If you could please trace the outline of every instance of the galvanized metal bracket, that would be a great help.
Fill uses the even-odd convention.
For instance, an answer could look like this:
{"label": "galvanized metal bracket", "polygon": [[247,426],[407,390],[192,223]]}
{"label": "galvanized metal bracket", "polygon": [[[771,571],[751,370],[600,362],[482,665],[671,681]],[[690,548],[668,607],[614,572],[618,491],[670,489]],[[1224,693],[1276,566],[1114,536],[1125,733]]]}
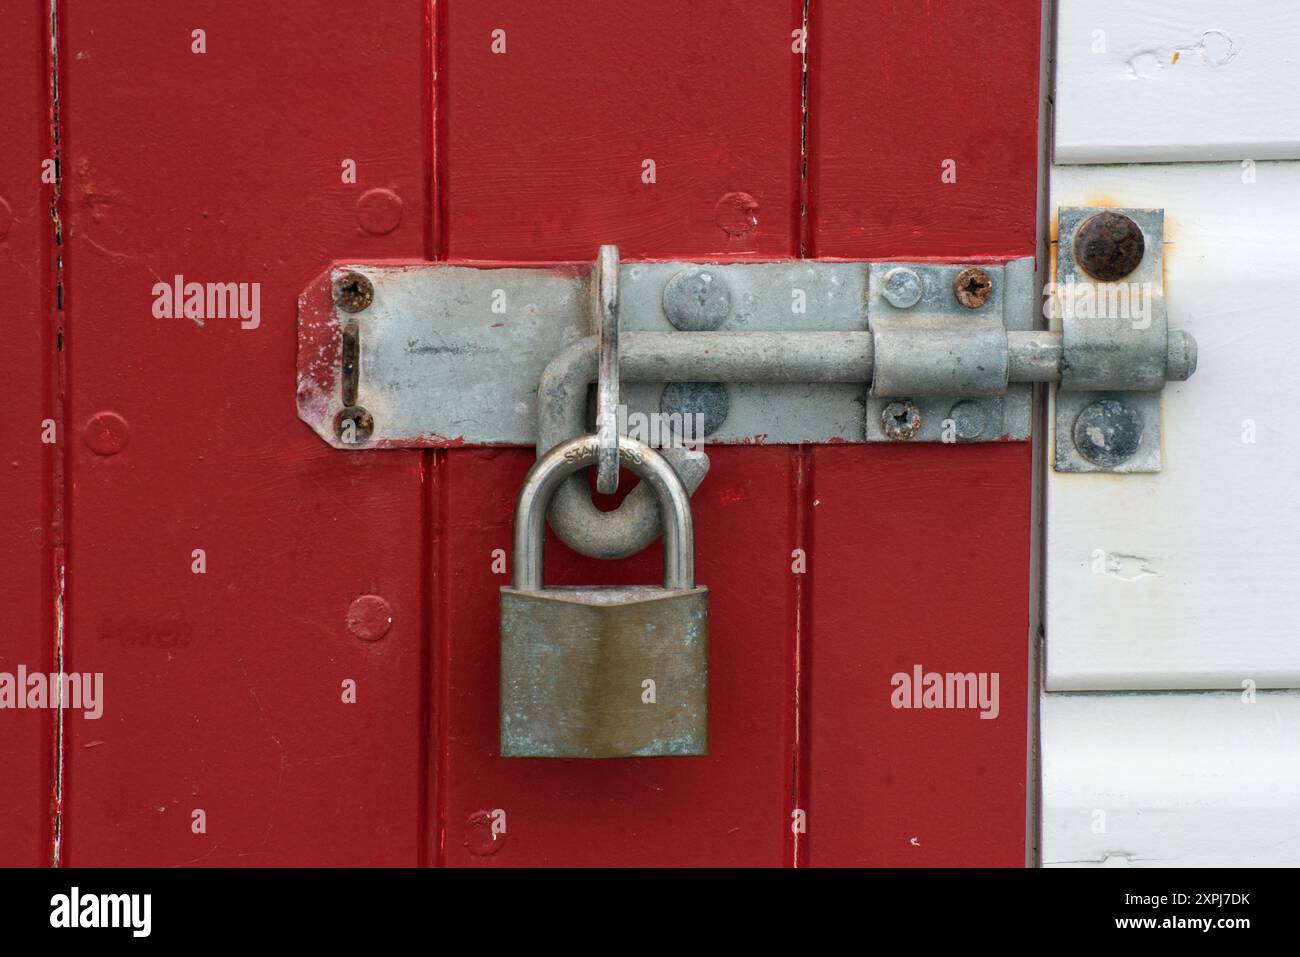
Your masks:
{"label": "galvanized metal bracket", "polygon": [[1161,471],[1161,391],[1166,381],[1186,380],[1196,369],[1196,341],[1184,331],[1168,329],[1163,278],[1163,209],[1062,207],[1059,212],[1056,281],[1048,290],[1052,304],[1053,324],[1061,330],[1062,356],[1060,383],[1054,399],[1054,469],[1059,472],[1149,473]]}
{"label": "galvanized metal bracket", "polygon": [[874,346],[873,377],[867,405],[867,440],[966,442],[1028,439],[1030,431],[1031,383],[1010,383],[1009,331],[1030,332],[1034,318],[1034,260],[1017,258],[1003,265],[970,266],[937,264],[870,263],[867,315]]}
{"label": "galvanized metal bracket", "polygon": [[[538,435],[538,383],[549,364],[568,347],[597,333],[595,318],[616,316],[619,336],[653,332],[677,336],[842,333],[868,337],[854,369],[812,369],[805,379],[792,380],[775,349],[771,363],[745,363],[744,380],[736,372],[709,374],[708,361],[692,361],[689,378],[671,363],[623,365],[620,392],[607,375],[601,405],[619,395],[620,432],[665,415],[700,415],[709,444],[852,443],[879,441],[994,441],[1029,437],[1029,385],[998,383],[982,365],[988,355],[1007,367],[1006,330],[1029,332],[1033,318],[1033,260],[954,265],[799,261],[722,264],[618,262],[606,254],[605,293],[595,266],[505,267],[417,262],[338,264],[315,279],[299,301],[298,405],[300,417],[335,448],[533,445]],[[914,272],[923,288],[913,308],[890,304],[879,282],[898,268]],[[884,428],[881,415],[894,397],[916,403],[921,425],[914,433]],[[974,309],[960,305],[952,281],[973,267],[990,283],[986,300]],[[942,351],[923,379],[923,355],[932,346]],[[872,342],[883,358],[873,384]],[[616,301],[605,302],[610,285],[617,289]]]}

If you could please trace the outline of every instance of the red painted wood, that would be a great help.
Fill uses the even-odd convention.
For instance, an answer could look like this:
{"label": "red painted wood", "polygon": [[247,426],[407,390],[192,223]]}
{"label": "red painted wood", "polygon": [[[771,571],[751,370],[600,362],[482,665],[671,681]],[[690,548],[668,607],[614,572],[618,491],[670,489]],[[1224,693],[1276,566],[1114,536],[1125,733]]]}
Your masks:
{"label": "red painted wood", "polygon": [[[51,257],[54,236],[49,209],[54,187],[41,181],[41,161],[49,155],[50,121],[46,105],[48,31],[43,0],[25,0],[0,10],[0,34],[5,37],[4,55],[0,59],[0,85],[8,109],[4,134],[0,139],[0,274],[5,277],[5,338],[0,354],[0,380],[5,383],[6,454],[0,462],[0,553],[5,571],[0,577],[0,672],[16,676],[20,665],[30,672],[50,671],[54,645],[52,577],[55,533],[51,527],[53,446],[41,442],[43,419],[57,418],[52,381],[55,374],[55,296]],[[52,741],[53,713],[49,711],[0,709],[0,866],[47,866],[51,860]]]}
{"label": "red painted wood", "polygon": [[[110,5],[64,6],[68,307],[71,392],[70,666],[106,675],[103,719],[69,718],[67,863],[77,865],[409,865],[419,862],[424,820],[423,533],[422,455],[417,452],[338,452],[324,445],[295,415],[296,295],[330,259],[422,256],[430,210],[425,9],[418,0],[379,0],[350,15],[309,0],[275,5],[235,0],[199,10],[161,0],[141,0],[127,18]],[[261,282],[261,326],[243,331],[233,320],[154,319],[152,284],[178,274],[196,282]],[[360,641],[346,626],[351,601],[370,592],[392,605],[392,629],[379,641]],[[105,410],[125,417],[130,439],[118,454],[98,455],[82,441],[81,425]],[[391,189],[401,200],[400,224],[384,235],[364,232],[358,199],[372,188]],[[207,574],[190,571],[194,548],[206,549]],[[345,158],[357,163],[356,185],[339,181]],[[207,53],[191,53],[193,29],[206,30]],[[357,703],[342,702],[342,680],[357,681]],[[192,810],[205,810],[207,833],[192,834]]]}
{"label": "red painted wood", "polygon": [[[518,261],[591,260],[599,243],[617,243],[625,260],[674,256],[781,257],[795,252],[798,185],[799,57],[792,54],[790,33],[801,21],[803,4],[790,0],[629,3],[576,0],[558,10],[530,2],[446,3],[440,67],[440,134],[445,137],[445,247],[452,258]],[[642,183],[642,162],[654,160],[656,183]],[[492,53],[494,30],[504,30],[505,53]]]}
{"label": "red painted wood", "polygon": [[[827,3],[812,8],[810,179],[800,182],[802,59],[790,49],[802,2],[571,6],[562,17],[534,3],[436,5],[436,91],[425,3],[381,0],[357,18],[296,0],[269,17],[250,0],[196,13],[148,0],[130,21],[88,5],[65,10],[62,24],[69,392],[69,668],[105,672],[106,717],[69,717],[67,864],[1017,864],[1023,862],[1029,467],[1027,444],[954,447],[718,448],[696,503],[700,581],[711,587],[710,757],[610,762],[505,761],[497,756],[497,549],[509,550],[511,508],[529,451],[335,452],[295,418],[296,295],[330,260],[423,257],[531,262],[592,259],[602,241],[635,258],[1015,256],[1032,254],[1038,9],[1026,0],[943,5]],[[919,662],[928,670],[999,671],[1001,715],[890,709],[889,676]],[[195,281],[261,282],[261,327],[152,318],[152,284],[179,273]],[[552,541],[547,566],[560,583],[653,580],[657,549],[620,564],[583,560]],[[349,602],[368,592],[387,598],[395,621],[383,639],[363,643],[347,631]],[[125,417],[130,439],[113,455],[82,442],[81,426],[101,411]],[[401,223],[382,233],[384,198],[357,201],[374,187],[401,197]],[[794,807],[809,812],[810,835],[796,841],[789,824]],[[942,158],[958,160],[958,184],[939,182]],[[358,161],[358,185],[339,183],[344,158]],[[207,549],[207,575],[191,574],[191,549]],[[809,573],[791,573],[793,548],[808,549]],[[358,704],[340,702],[341,679],[358,681]],[[492,841],[490,814],[505,811],[506,836]],[[207,834],[191,833],[192,809],[207,811]],[[206,30],[208,53],[190,52],[194,28]],[[656,160],[656,183],[641,182],[645,158]],[[505,30],[506,53],[491,53],[494,29]],[[0,836],[28,834],[20,816]]]}
{"label": "red painted wood", "polygon": [[[810,860],[815,865],[1024,865],[1031,471],[1028,442],[966,446],[824,446],[813,451],[810,544]],[[942,4],[834,1],[813,6],[811,26],[811,248],[817,256],[860,258],[1033,256],[1036,191],[1039,6],[1036,0],[965,0]],[[987,721],[971,710],[904,710],[891,707],[891,677],[919,665],[936,672],[999,672],[1000,715]],[[945,158],[957,161],[957,183],[940,180]]]}
{"label": "red painted wood", "polygon": [[[947,0],[940,4],[905,0],[823,0],[811,7],[810,255],[836,258],[1013,257],[1033,254],[1035,235],[1040,3],[1036,0]],[[956,182],[942,182],[943,162],[956,161]]]}
{"label": "red painted wood", "polygon": [[[1027,647],[1030,516],[1030,450],[1027,442],[972,446],[864,446],[815,449],[812,471],[814,501],[809,576],[813,593],[810,828],[811,862],[816,866],[1023,866],[1025,862]],[[995,719],[981,719],[977,710],[895,709],[892,704],[894,674],[911,674],[918,663],[928,673],[999,673],[999,713]]]}
{"label": "red painted wood", "polygon": [[[449,4],[444,34],[439,136],[445,138],[445,246],[453,258],[590,261],[602,242],[617,242],[624,258],[791,256],[797,252],[798,58],[790,50],[790,31],[799,23],[800,5],[768,0],[759,3],[573,4],[562,18],[535,4]],[[526,451],[438,453],[435,485],[438,648],[441,795],[438,860],[449,865],[779,865],[789,854],[793,739],[790,463],[785,449],[712,449],[713,468],[696,498],[699,580],[712,588],[710,623],[710,757],[580,763],[500,759],[497,746],[498,588],[506,578],[490,573],[492,548],[509,549],[513,499],[533,455]],[[587,560],[552,542],[547,567],[560,583],[651,581],[657,576],[658,548],[619,564]],[[746,232],[738,224],[734,192],[752,196],[757,226]],[[484,812],[506,811],[507,836],[495,845]],[[506,54],[491,53],[491,33],[506,30]],[[656,161],[656,183],[641,183],[641,161]]]}

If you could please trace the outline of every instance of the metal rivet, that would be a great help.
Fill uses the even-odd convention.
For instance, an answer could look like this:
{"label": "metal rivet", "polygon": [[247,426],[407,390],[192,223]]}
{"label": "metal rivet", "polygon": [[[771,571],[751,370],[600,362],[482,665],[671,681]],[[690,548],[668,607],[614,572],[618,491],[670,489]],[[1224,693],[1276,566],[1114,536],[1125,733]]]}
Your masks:
{"label": "metal rivet", "polygon": [[121,451],[127,444],[129,437],[129,428],[125,419],[117,413],[105,411],[96,414],[89,419],[83,429],[83,441],[94,453],[104,456],[113,455]]}
{"label": "metal rivet", "polygon": [[957,438],[965,440],[972,440],[982,436],[988,426],[989,417],[987,410],[982,403],[970,400],[964,400],[954,405],[949,412],[949,417],[953,422]]}
{"label": "metal rivet", "polygon": [[360,273],[350,271],[337,276],[332,285],[333,300],[340,310],[350,313],[357,313],[367,308],[373,302],[374,290],[369,279]]}
{"label": "metal rivet", "polygon": [[993,291],[992,279],[985,270],[977,267],[969,267],[960,271],[954,279],[953,286],[955,297],[961,305],[971,309],[980,308],[987,302]]}
{"label": "metal rivet", "polygon": [[910,400],[893,400],[886,404],[881,412],[880,421],[885,434],[892,440],[909,440],[919,433],[922,422],[922,415],[917,405]]}
{"label": "metal rivet", "polygon": [[1074,237],[1073,248],[1075,261],[1089,276],[1102,281],[1118,281],[1133,272],[1142,261],[1145,249],[1145,240],[1141,229],[1134,220],[1123,214],[1111,211],[1104,211],[1089,217],[1078,228]]}
{"label": "metal rivet", "polygon": [[[372,435],[374,426],[373,417],[363,406],[348,406],[339,412],[335,419],[335,432],[339,440],[347,444],[359,443],[365,441]],[[351,428],[346,424],[352,422]]]}
{"label": "metal rivet", "polygon": [[896,308],[910,308],[920,300],[923,289],[921,280],[915,271],[904,267],[896,267],[887,271],[883,276],[882,293],[885,299]]}
{"label": "metal rivet", "polygon": [[[712,435],[724,422],[729,412],[730,406],[729,394],[724,383],[674,382],[666,385],[661,396],[660,411],[668,415],[703,415],[703,432],[690,429],[690,439],[695,442],[702,437]],[[661,441],[665,440],[667,436],[661,436]],[[697,420],[691,419],[692,424]]]}
{"label": "metal rivet", "polygon": [[1142,419],[1138,412],[1122,402],[1112,399],[1102,399],[1092,403],[1080,411],[1075,421],[1072,436],[1075,447],[1089,461],[1102,467],[1112,467],[1120,464],[1132,456],[1140,446],[1143,429]]}
{"label": "metal rivet", "polygon": [[352,602],[347,615],[347,627],[354,636],[365,641],[378,641],[386,635],[391,627],[393,616],[391,607],[385,599],[380,596],[369,594],[360,597]]}
{"label": "metal rivet", "polygon": [[711,331],[720,328],[731,315],[731,294],[725,282],[716,271],[703,268],[692,268],[681,271],[671,278],[665,287],[663,295],[663,308],[668,319],[677,329],[685,331]]}

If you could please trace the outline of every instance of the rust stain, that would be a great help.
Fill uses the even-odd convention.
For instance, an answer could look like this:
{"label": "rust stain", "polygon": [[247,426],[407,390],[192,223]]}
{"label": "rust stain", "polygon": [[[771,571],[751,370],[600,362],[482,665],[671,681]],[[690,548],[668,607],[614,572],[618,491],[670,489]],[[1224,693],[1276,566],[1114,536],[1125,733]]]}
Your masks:
{"label": "rust stain", "polygon": [[1177,63],[1180,56],[1180,51],[1175,51],[1170,62],[1172,65]]}

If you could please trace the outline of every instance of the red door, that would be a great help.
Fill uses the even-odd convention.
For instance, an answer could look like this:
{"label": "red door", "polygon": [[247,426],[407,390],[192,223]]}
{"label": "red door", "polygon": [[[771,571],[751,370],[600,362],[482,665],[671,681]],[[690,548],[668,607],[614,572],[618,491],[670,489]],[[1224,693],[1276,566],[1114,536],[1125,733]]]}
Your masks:
{"label": "red door", "polygon": [[[11,224],[0,250],[19,276],[14,351],[4,357],[18,417],[3,542],[15,571],[3,585],[13,622],[0,664],[103,674],[103,717],[75,710],[1,713],[3,759],[20,773],[0,782],[3,863],[88,865],[1022,865],[1025,860],[1030,504],[1029,442],[718,446],[694,502],[699,580],[711,588],[709,757],[582,762],[500,758],[497,733],[499,571],[492,553],[509,549],[514,496],[536,453],[526,447],[333,450],[299,420],[295,404],[298,295],[331,263],[402,259],[508,263],[591,262],[600,243],[618,244],[624,261],[835,259],[998,263],[1035,254],[1039,23],[1037,0],[918,4],[897,2],[537,3],[379,0],[366,5],[232,2],[199,9],[147,0],[128,18],[94,4],[59,4],[52,56],[43,0],[5,12],[16,55],[2,67],[25,121],[0,151]],[[890,677],[914,669],[1000,674],[999,714],[894,708]],[[156,285],[182,282],[259,284],[257,321],[158,317]],[[547,572],[563,583],[632,582],[654,577],[658,546],[620,563],[584,559],[551,541]],[[40,184],[41,159],[58,157],[59,182]],[[53,418],[58,441],[42,444],[41,421]]]}

